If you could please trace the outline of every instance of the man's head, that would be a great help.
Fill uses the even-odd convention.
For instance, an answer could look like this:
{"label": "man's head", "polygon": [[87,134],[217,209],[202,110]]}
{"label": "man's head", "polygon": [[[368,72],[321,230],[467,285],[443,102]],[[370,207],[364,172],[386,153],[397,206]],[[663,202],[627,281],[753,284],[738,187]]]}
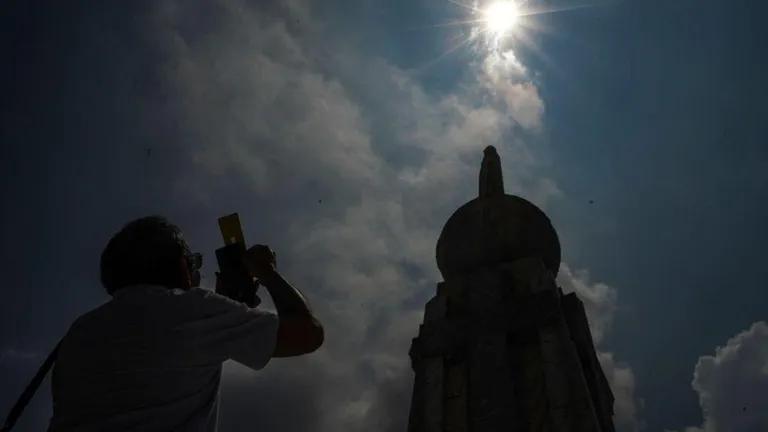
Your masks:
{"label": "man's head", "polygon": [[199,255],[192,254],[179,228],[160,216],[150,216],[131,221],[111,238],[102,254],[100,263],[101,281],[108,293],[112,294],[119,289],[128,286],[140,284],[162,285],[171,288],[188,289],[199,284]]}

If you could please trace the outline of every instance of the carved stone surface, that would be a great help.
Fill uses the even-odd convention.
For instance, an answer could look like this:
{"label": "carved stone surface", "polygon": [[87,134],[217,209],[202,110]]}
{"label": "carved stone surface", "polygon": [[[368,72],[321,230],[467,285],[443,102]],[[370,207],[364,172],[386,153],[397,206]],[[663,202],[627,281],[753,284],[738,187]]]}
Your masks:
{"label": "carved stone surface", "polygon": [[464,360],[447,365],[445,373],[445,419],[444,430],[447,432],[465,432],[469,431],[468,416],[468,396],[469,394],[467,374],[467,364]]}
{"label": "carved stone surface", "polygon": [[425,388],[423,410],[424,428],[424,432],[442,432],[444,412],[443,408],[444,394],[444,361],[442,357],[429,358],[424,360],[424,384]]}
{"label": "carved stone surface", "polygon": [[562,301],[564,316],[566,320],[582,366],[584,377],[586,381],[598,420],[601,425],[603,432],[615,432],[612,420],[614,397],[599,363],[592,341],[591,333],[589,329],[583,305],[574,292],[564,296]]}
{"label": "carved stone surface", "polygon": [[508,426],[514,424],[515,411],[512,388],[513,386],[506,348],[506,338],[504,333],[479,335],[476,339],[471,353],[471,365],[468,378],[470,391],[468,408],[470,428],[474,432],[490,432],[503,430]]}

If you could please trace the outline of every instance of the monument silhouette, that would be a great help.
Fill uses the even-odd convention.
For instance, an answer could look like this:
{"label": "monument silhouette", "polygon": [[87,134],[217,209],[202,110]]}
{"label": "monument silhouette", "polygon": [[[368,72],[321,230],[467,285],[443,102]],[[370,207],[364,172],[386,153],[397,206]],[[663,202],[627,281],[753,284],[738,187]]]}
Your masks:
{"label": "monument silhouette", "polygon": [[445,224],[437,244],[437,264],[445,280],[437,285],[437,293],[425,306],[424,321],[412,343],[410,354],[415,375],[408,432],[499,432],[503,431],[570,432],[613,432],[613,395],[597,358],[583,305],[574,293],[564,294],[555,281],[560,263],[560,246],[556,232],[546,214],[525,199],[504,193],[500,159],[495,148],[490,146],[485,149],[480,173],[479,196],[458,209]]}

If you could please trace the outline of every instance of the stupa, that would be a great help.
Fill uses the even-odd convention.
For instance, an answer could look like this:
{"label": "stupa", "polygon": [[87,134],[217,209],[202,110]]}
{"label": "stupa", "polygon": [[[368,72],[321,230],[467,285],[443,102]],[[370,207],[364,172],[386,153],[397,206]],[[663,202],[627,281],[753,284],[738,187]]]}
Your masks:
{"label": "stupa", "polygon": [[437,244],[437,263],[445,281],[437,284],[437,293],[425,306],[424,321],[412,343],[410,354],[415,376],[408,427],[409,432],[613,432],[613,395],[597,358],[583,305],[574,293],[564,294],[555,281],[560,263],[560,246],[557,234],[549,219],[538,207],[521,197],[505,194],[500,159],[494,146],[485,149],[480,172],[479,196],[458,209],[445,224]]}

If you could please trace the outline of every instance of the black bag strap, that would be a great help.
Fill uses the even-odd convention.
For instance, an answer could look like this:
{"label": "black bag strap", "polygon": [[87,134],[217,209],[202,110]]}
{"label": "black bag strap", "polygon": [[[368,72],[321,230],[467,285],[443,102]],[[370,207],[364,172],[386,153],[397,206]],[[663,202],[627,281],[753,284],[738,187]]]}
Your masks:
{"label": "black bag strap", "polygon": [[18,399],[10,411],[2,427],[0,427],[0,432],[7,432],[11,430],[32,398],[56,360],[61,341],[59,341],[55,347],[40,367],[35,375]]}

